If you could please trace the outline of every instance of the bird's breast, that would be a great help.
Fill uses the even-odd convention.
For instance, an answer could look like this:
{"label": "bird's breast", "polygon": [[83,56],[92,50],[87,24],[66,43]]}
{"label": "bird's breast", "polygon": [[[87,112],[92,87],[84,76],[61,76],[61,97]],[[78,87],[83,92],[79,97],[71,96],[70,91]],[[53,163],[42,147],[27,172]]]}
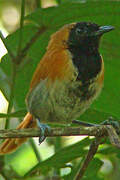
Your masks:
{"label": "bird's breast", "polygon": [[[102,88],[104,73],[104,66],[103,61],[101,57],[99,57],[98,62],[94,56],[90,58],[88,58],[92,61],[92,65],[88,65],[88,59],[84,59],[87,57],[82,58],[77,56],[75,61],[73,61],[71,53],[68,52],[70,51],[66,51],[62,54],[61,52],[58,56],[51,56],[54,57],[44,68],[42,68],[40,72],[46,67],[50,66],[45,76],[41,78],[41,79],[29,92],[26,100],[27,104],[28,110],[31,114],[38,118],[43,122],[48,122],[69,123],[74,119],[80,116],[90,105],[93,101],[99,94]],[[59,62],[61,66],[57,66],[55,62],[51,62],[54,58]],[[82,61],[86,61],[83,63],[82,65]],[[98,67],[98,70],[94,69]],[[52,77],[54,73],[54,78]],[[98,65],[94,64],[98,63]],[[39,66],[42,67],[44,66]]]}
{"label": "bird's breast", "polygon": [[48,88],[46,84],[47,84],[48,79],[42,80],[34,89],[34,90],[29,93],[27,99],[27,105],[29,112],[35,116],[40,118],[42,122],[69,123],[74,119],[80,116],[89,106],[98,95],[100,93],[102,86],[97,82],[98,77],[94,79],[85,84],[83,84],[78,80],[69,82],[69,83],[62,82],[57,79],[56,80],[52,86]]}

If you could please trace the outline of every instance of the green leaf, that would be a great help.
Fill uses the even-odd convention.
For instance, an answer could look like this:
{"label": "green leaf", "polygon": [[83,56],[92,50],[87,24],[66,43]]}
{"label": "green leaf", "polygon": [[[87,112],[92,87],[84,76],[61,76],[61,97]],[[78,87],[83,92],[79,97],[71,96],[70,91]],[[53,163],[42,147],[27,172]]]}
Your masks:
{"label": "green leaf", "polygon": [[9,114],[1,113],[0,114],[0,118],[4,118],[13,117],[24,117],[27,111],[23,109],[24,110],[20,110]]}
{"label": "green leaf", "polygon": [[[15,96],[14,100],[20,108],[25,108],[25,98],[28,91],[31,78],[34,71],[38,63],[42,57],[45,52],[45,49],[47,45],[50,35],[54,32],[60,27],[65,24],[77,21],[92,21],[104,25],[109,24],[115,26],[116,30],[104,36],[102,40],[101,45],[100,51],[104,58],[105,64],[105,83],[102,93],[98,99],[93,103],[92,108],[105,113],[111,116],[114,116],[119,118],[120,114],[119,105],[120,107],[120,94],[119,96],[120,88],[120,73],[119,69],[120,65],[119,56],[119,50],[120,46],[119,41],[119,33],[120,33],[118,29],[119,25],[119,9],[120,3],[119,1],[115,2],[115,1],[111,2],[103,1],[94,1],[91,9],[91,0],[85,3],[75,2],[69,2],[63,3],[56,7],[47,8],[43,9],[39,9],[34,12],[26,17],[26,19],[31,21],[35,24],[39,25],[43,24],[48,27],[47,31],[41,35],[35,43],[30,49],[22,67],[18,72],[16,84],[15,89]],[[10,68],[11,70],[10,60],[7,54],[3,59],[0,67],[5,74],[1,75],[1,78],[6,75],[7,79],[6,83],[1,83],[0,87],[3,92],[7,97],[10,94],[6,90],[6,86],[9,86],[10,80]],[[22,46],[24,47],[26,43],[27,43],[37,30],[37,26],[30,25],[23,28],[23,41]],[[18,43],[19,31],[18,31],[7,37],[7,41],[8,45],[16,52]],[[100,117],[98,112],[97,119]],[[88,118],[90,115],[88,112]],[[94,13],[92,12],[94,8]],[[117,36],[117,41],[115,40]]]}
{"label": "green leaf", "polygon": [[[40,49],[37,53],[37,59],[34,54],[34,53],[31,54],[32,51],[34,51],[35,50],[31,50],[29,51],[28,55],[18,69],[17,76],[16,84],[15,85],[15,89],[14,104],[16,104],[20,107],[23,108],[25,108],[25,98],[29,88],[30,82],[33,72],[34,71],[42,53],[42,49],[44,46],[44,42],[43,42],[42,43],[41,53],[40,54]],[[1,79],[2,79],[4,83],[5,84],[1,83],[0,88],[3,92],[7,99],[9,99],[9,93],[11,80],[10,76],[11,72],[11,60],[8,54],[3,57],[1,62],[0,64],[0,68],[2,72],[1,75]],[[28,25],[30,26],[25,26],[23,29],[23,40],[22,47],[24,47],[38,30],[38,28]],[[17,45],[19,37],[19,30],[13,34],[7,37],[6,42],[15,50],[13,51],[17,51]],[[38,38],[38,42],[41,38],[43,41],[42,37]],[[8,86],[8,91],[6,91],[6,86]],[[36,48],[39,49],[38,47],[40,47],[40,43],[39,46]],[[6,79],[6,81],[4,81],[5,77]],[[36,44],[37,46],[37,43]]]}
{"label": "green leaf", "polygon": [[98,176],[98,172],[103,164],[103,163],[100,159],[96,158],[94,158],[90,163],[87,169],[83,178],[83,180],[89,180],[87,179],[91,180],[95,179],[96,180],[101,180],[103,179]]}
{"label": "green leaf", "polygon": [[90,138],[87,138],[75,144],[68,146],[64,148],[63,148],[57,152],[52,156],[46,160],[42,162],[39,163],[26,174],[26,176],[33,171],[37,169],[41,170],[39,171],[45,173],[52,169],[53,168],[59,168],[64,167],[65,164],[71,161],[76,158],[81,157],[82,157],[86,154],[86,150],[84,148],[90,144],[91,140],[88,139]]}
{"label": "green leaf", "polygon": [[[115,26],[115,30],[111,32],[103,37],[100,46],[100,51],[103,56],[105,64],[105,84],[102,92],[100,96],[93,104],[89,110],[80,117],[80,119],[85,121],[92,122],[101,122],[110,116],[113,116],[119,119],[120,115],[120,70],[119,71],[120,63],[120,57],[119,53],[120,45],[119,16],[119,12],[120,2],[118,1],[90,1],[82,3],[78,0],[79,1],[71,1],[66,0],[66,3],[62,2],[60,6],[49,8],[43,9],[39,9],[34,12],[26,17],[26,20],[35,25],[28,25],[24,26],[23,31],[23,37],[22,48],[24,48],[34,34],[38,31],[38,27],[44,24],[47,28],[47,31],[43,33],[31,47],[24,61],[18,69],[17,78],[15,88],[14,104],[20,109],[25,107],[25,98],[28,91],[31,78],[34,71],[38,63],[44,54],[51,34],[53,33],[65,24],[73,22],[84,21],[90,21],[95,22],[102,25],[111,25]],[[21,154],[17,160],[12,158],[16,156],[8,155],[11,156],[10,163],[21,175],[25,173],[29,174],[34,170],[38,169],[42,172],[45,173],[53,168],[61,168],[67,163],[77,158],[83,157],[88,151],[84,148],[90,144],[90,140],[86,139],[70,146],[64,148],[58,151],[52,156],[46,160],[38,164],[36,157],[32,157],[35,161],[31,160],[31,148],[28,156],[28,149]],[[7,53],[2,59],[0,66],[0,88],[7,98],[9,99],[10,86],[11,80],[11,61],[9,56]],[[90,167],[86,173],[86,180],[96,179],[97,180],[101,180],[97,175],[97,173],[102,164],[98,159],[91,162]],[[19,30],[7,37],[6,41],[13,52],[16,54],[18,45],[19,35]],[[110,146],[105,149],[104,147],[97,152],[103,155],[119,154],[119,150],[117,150],[113,147]],[[24,166],[26,161],[30,168]],[[15,112],[14,116],[15,115],[21,116],[20,115]],[[29,165],[28,161],[31,163]],[[20,167],[19,169],[18,164]]]}
{"label": "green leaf", "polygon": [[[100,159],[96,158],[94,158],[90,163],[86,170],[85,174],[82,179],[85,180],[89,180],[87,179],[91,180],[95,179],[96,180],[102,180],[99,176],[98,178],[98,173],[100,169],[103,164],[103,163]],[[67,180],[69,179],[70,180],[76,179],[75,178],[79,171],[81,167],[83,160],[81,163],[81,161],[75,166],[74,166],[70,174],[66,176],[64,176],[64,179]]]}
{"label": "green leaf", "polygon": [[[109,113],[108,113],[104,111],[101,109],[96,109],[96,106],[95,108],[91,107],[87,110],[87,111],[78,118],[79,120],[92,123],[99,124],[108,119],[111,115],[110,111]],[[112,116],[116,119],[114,120],[119,120],[116,116]]]}
{"label": "green leaf", "polygon": [[10,166],[11,166],[14,171],[20,176],[22,176],[26,173],[33,167],[38,163],[38,161],[35,154],[33,150],[29,144],[24,144],[20,147],[22,148],[17,149],[17,151],[11,154],[6,155],[5,158],[5,163]]}
{"label": "green leaf", "polygon": [[[31,20],[35,23],[39,24],[40,18],[40,11],[42,14],[42,23],[54,29],[60,27],[64,24],[76,21],[92,21],[101,24],[105,25],[108,24],[112,25],[116,27],[115,31],[110,33],[104,37],[103,38],[101,45],[101,51],[103,55],[105,63],[105,84],[101,95],[99,99],[94,103],[92,107],[98,109],[96,110],[101,111],[107,113],[111,116],[113,116],[120,117],[120,112],[119,108],[120,104],[120,97],[119,93],[120,89],[120,70],[119,72],[120,61],[116,60],[119,59],[119,51],[120,45],[117,40],[116,42],[116,34],[118,38],[119,36],[119,30],[118,32],[117,28],[119,25],[119,16],[118,14],[120,2],[116,2],[99,1],[92,3],[92,9],[91,6],[91,1],[84,3],[77,3],[76,0],[74,4],[73,1],[70,3],[64,3],[62,4],[58,7],[54,7],[41,10],[39,10],[26,17]],[[67,12],[66,14],[66,10],[67,8]],[[94,8],[94,12],[93,14],[93,10]],[[61,14],[60,16],[58,15]]]}
{"label": "green leaf", "polygon": [[[34,12],[26,17],[26,19],[31,21],[37,24],[40,24],[41,26],[41,20],[43,25],[44,24],[54,29],[59,26],[60,27],[65,24],[72,22],[85,21],[95,21],[100,24],[103,24],[104,22],[113,20],[113,14],[119,12],[119,8],[118,7],[120,3],[118,2],[113,2],[109,3],[106,1],[102,2],[98,1],[93,1],[94,3],[91,1],[83,3],[78,2],[76,1],[72,2],[68,1],[70,2],[64,2],[57,7],[53,7],[42,9],[38,9]],[[112,18],[107,19],[108,15],[112,16],[110,17]],[[92,4],[92,9],[91,6],[91,2]],[[94,12],[93,14],[93,10],[94,8]],[[67,9],[67,13],[66,11]],[[104,16],[104,20],[103,18]]]}
{"label": "green leaf", "polygon": [[76,175],[78,172],[81,166],[82,162],[81,159],[79,163],[75,163],[78,165],[74,165],[72,169],[71,167],[71,173],[65,176],[63,176],[64,178],[64,180],[69,180],[67,179],[71,180],[75,179]]}

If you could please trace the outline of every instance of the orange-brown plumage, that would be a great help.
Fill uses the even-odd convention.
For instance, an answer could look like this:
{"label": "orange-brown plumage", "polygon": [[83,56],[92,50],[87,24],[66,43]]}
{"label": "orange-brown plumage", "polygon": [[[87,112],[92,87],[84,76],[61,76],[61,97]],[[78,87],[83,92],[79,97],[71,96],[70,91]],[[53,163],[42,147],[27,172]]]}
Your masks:
{"label": "orange-brown plumage", "polygon": [[[63,120],[64,123],[67,123],[72,120],[76,118],[84,112],[98,95],[102,89],[104,77],[104,64],[98,50],[99,46],[99,40],[102,34],[109,31],[113,29],[113,27],[105,26],[101,27],[95,24],[91,23],[82,22],[80,23],[74,23],[66,25],[52,35],[45,54],[40,62],[37,67],[32,79],[26,101],[28,112],[23,121],[18,127],[17,129],[28,128],[36,127],[36,123],[35,119],[38,118],[43,122],[54,121],[58,122]],[[26,141],[26,138],[17,138],[15,139],[7,139],[0,147],[0,154],[4,154],[12,152],[24,142]]]}
{"label": "orange-brown plumage", "polygon": [[61,79],[71,78],[71,71],[73,71],[74,67],[73,68],[69,60],[70,59],[69,55],[70,56],[68,51],[66,51],[67,46],[66,42],[68,38],[70,29],[73,27],[73,24],[70,25],[67,25],[62,28],[51,36],[51,39],[48,45],[47,50],[47,51],[38,65],[36,70],[33,76],[30,87],[30,90],[37,84],[39,83],[41,79],[45,79],[47,76],[53,82],[56,78]]}

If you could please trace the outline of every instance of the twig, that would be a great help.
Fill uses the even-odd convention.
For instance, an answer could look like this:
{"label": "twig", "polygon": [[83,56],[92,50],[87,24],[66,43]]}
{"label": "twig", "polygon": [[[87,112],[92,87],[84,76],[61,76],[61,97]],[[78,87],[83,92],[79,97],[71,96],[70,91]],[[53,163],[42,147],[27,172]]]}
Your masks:
{"label": "twig", "polygon": [[[35,34],[27,44],[25,48],[22,50],[21,50],[20,54],[16,57],[14,57],[14,56],[10,50],[9,49],[5,41],[4,42],[4,37],[3,39],[1,32],[0,34],[1,40],[2,38],[4,45],[5,43],[5,47],[10,51],[8,52],[12,60],[12,69],[11,80],[12,78],[11,83],[11,87],[10,94],[9,103],[8,107],[7,114],[11,113],[12,108],[13,104],[14,89],[15,85],[16,76],[17,68],[17,64],[21,64],[20,63],[25,56],[28,51],[32,45],[37,39],[40,35],[42,33],[46,30],[46,27],[42,27],[38,30],[37,34],[36,32]],[[9,118],[6,119],[5,129],[7,129],[9,126]]]}
{"label": "twig", "polygon": [[40,35],[46,31],[47,27],[43,26],[34,34],[34,35],[26,45],[16,57],[14,55],[10,49],[8,45],[5,40],[4,35],[3,37],[1,30],[0,33],[0,37],[5,46],[7,50],[9,55],[10,55],[11,59],[14,64],[20,64],[26,55],[31,46],[33,45]]}
{"label": "twig", "polygon": [[18,56],[21,51],[22,46],[23,34],[23,26],[24,22],[25,8],[25,0],[22,0],[21,7],[21,14],[20,25],[19,38],[18,49],[17,54]]}
{"label": "twig", "polygon": [[[109,137],[109,139],[111,138],[109,134],[111,131],[111,125],[99,125],[101,126],[85,127],[68,127],[56,128],[52,128],[50,131],[46,130],[45,132],[45,136],[48,137],[65,136],[78,136],[82,135],[91,136],[95,136],[96,138],[92,143],[90,146],[90,148],[86,157],[81,167],[74,180],[81,180],[89,164],[94,157],[94,156],[96,153],[102,138],[103,137]],[[18,138],[35,137],[40,137],[43,135],[43,131],[40,129],[35,129],[31,128],[33,129],[26,129],[12,130],[14,129],[8,130],[0,130],[0,139],[13,138]],[[116,141],[117,140],[115,139],[120,137],[116,136],[116,132],[114,135],[115,136],[113,141],[114,143],[114,139],[117,144],[118,149],[120,147],[119,140]],[[112,143],[114,144],[112,145],[117,145],[116,144]],[[37,153],[36,155],[38,155]]]}
{"label": "twig", "polygon": [[[62,143],[61,139],[62,141],[61,137],[57,137],[55,140],[54,147],[54,151],[55,153],[59,151],[62,147]],[[55,168],[54,171],[54,175],[57,176],[55,175],[60,176],[60,169],[59,168]]]}
{"label": "twig", "polygon": [[[1,33],[0,32],[0,36],[4,44],[7,49],[10,56],[12,60],[12,67],[11,82],[11,87],[10,94],[9,103],[8,107],[7,114],[11,113],[12,108],[13,104],[14,91],[16,76],[17,68],[17,64],[15,63],[18,63],[18,65],[25,56],[28,51],[32,45],[37,39],[40,35],[42,33],[46,30],[46,27],[42,27],[38,30],[37,34],[36,32],[35,34],[27,44],[25,48],[22,50],[21,50],[20,54],[16,57],[14,57],[14,56],[7,45]],[[9,126],[9,118],[6,119],[5,129],[7,129]]]}
{"label": "twig", "polygon": [[[24,117],[27,111],[26,109],[21,109],[23,110],[16,111],[8,114],[4,113],[0,113],[0,118],[12,118],[18,117],[16,118],[20,117],[18,118],[23,117]],[[11,119],[13,120],[15,119]]]}
{"label": "twig", "polygon": [[5,173],[2,169],[2,171],[0,173],[4,179],[5,180],[11,180]]}
{"label": "twig", "polygon": [[41,1],[40,0],[36,0],[36,6],[37,8],[41,8]]}
{"label": "twig", "polygon": [[[69,127],[55,128],[51,128],[51,130],[50,132],[46,131],[45,134],[46,137],[50,137],[63,136],[79,136],[83,135],[90,136],[107,136],[107,134],[106,125],[101,125],[103,126],[93,127]],[[16,130],[12,129],[8,130],[0,130],[0,139],[13,138],[17,138],[34,137],[39,137],[43,134],[40,133],[42,133],[40,129],[36,128],[37,129],[22,129]]]}
{"label": "twig", "polygon": [[[113,126],[110,126],[110,125],[109,126],[106,126],[106,129],[109,137],[109,139],[112,145],[116,146],[118,148],[120,149],[120,139],[119,136],[118,136],[119,132],[116,132],[116,129]],[[117,129],[118,130],[118,129]]]}
{"label": "twig", "polygon": [[29,142],[35,154],[38,161],[39,163],[41,160],[40,154],[36,145],[33,139],[30,139]]}
{"label": "twig", "polygon": [[20,64],[26,55],[28,51],[30,48],[42,33],[46,31],[47,28],[44,26],[42,26],[34,35],[26,45],[25,48],[22,49],[19,55],[15,58],[15,62],[17,62],[17,64]]}
{"label": "twig", "polygon": [[98,137],[91,143],[90,148],[86,157],[78,173],[77,174],[77,175],[74,180],[81,180],[89,164],[93,158],[97,151],[100,143],[101,143],[101,137]]}
{"label": "twig", "polygon": [[60,5],[61,4],[61,0],[56,0],[56,2]]}
{"label": "twig", "polygon": [[[13,105],[14,91],[16,76],[16,64],[12,63],[12,70],[11,79],[11,83],[10,92],[9,103],[7,111],[7,114],[11,113],[11,112]],[[6,118],[5,129],[8,129],[9,125],[9,118],[10,117]]]}

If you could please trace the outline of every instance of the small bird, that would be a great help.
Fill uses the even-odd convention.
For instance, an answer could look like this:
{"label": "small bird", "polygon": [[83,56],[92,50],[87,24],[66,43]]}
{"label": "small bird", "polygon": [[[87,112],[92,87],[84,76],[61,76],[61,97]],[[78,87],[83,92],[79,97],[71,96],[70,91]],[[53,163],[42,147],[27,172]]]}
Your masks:
{"label": "small bird", "polygon": [[[73,120],[77,118],[87,109],[100,93],[103,86],[104,76],[104,63],[102,57],[99,52],[99,45],[101,36],[105,33],[110,31],[115,28],[112,26],[100,26],[94,23],[88,22],[78,22],[65,25],[60,29],[52,35],[45,54],[39,63],[34,74],[31,82],[29,91],[26,98],[26,103],[28,112],[21,123],[16,129],[33,128],[39,126],[43,132],[43,136],[40,142],[44,141],[44,132],[47,127],[48,129],[47,123],[50,122],[56,123],[56,122],[68,124]],[[6,139],[0,147],[0,154],[4,154],[12,152],[28,139],[26,138],[10,138]]]}

